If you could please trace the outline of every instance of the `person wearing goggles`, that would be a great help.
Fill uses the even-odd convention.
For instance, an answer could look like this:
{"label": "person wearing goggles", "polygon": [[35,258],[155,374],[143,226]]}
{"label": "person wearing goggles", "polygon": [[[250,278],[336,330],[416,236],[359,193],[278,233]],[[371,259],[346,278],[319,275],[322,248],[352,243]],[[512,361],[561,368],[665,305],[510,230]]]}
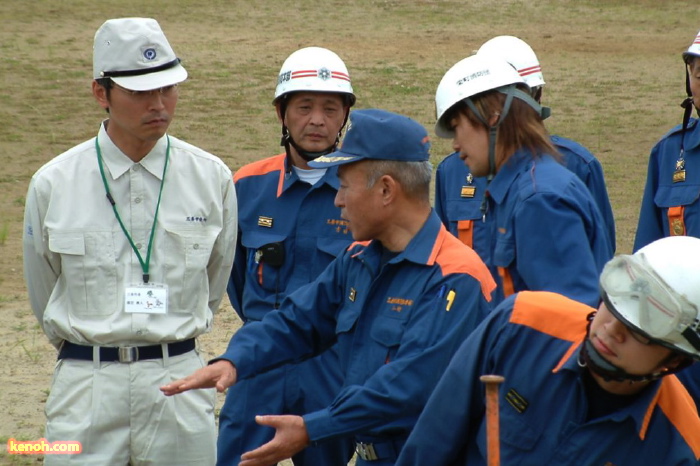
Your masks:
{"label": "person wearing goggles", "polygon": [[487,465],[485,400],[480,375],[497,374],[505,378],[499,389],[500,458],[503,464],[536,465],[569,465],[594,464],[695,465],[700,458],[700,420],[693,399],[675,374],[700,359],[699,311],[700,303],[700,238],[679,236],[660,239],[632,254],[613,258],[605,266],[599,281],[602,301],[597,310],[555,293],[523,291],[508,298],[467,338],[452,360],[425,407],[396,464],[400,465]]}

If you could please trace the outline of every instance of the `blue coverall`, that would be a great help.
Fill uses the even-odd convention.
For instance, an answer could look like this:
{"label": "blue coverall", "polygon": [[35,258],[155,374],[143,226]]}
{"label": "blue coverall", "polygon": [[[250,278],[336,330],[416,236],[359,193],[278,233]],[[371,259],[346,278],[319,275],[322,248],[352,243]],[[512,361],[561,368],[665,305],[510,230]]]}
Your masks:
{"label": "blue coverall", "polygon": [[[228,288],[229,300],[245,324],[260,320],[279,305],[289,293],[314,280],[334,258],[352,242],[352,237],[334,202],[338,186],[337,168],[332,168],[313,186],[301,180],[287,162],[285,153],[244,166],[234,174],[239,206],[239,234],[234,266]],[[342,380],[336,348],[331,348],[315,358],[274,370],[242,382],[230,388],[219,416],[218,465],[238,465],[241,454],[254,449],[272,439],[275,430],[254,423],[255,414],[301,414],[325,407],[340,390]],[[351,438],[337,440],[305,450],[293,458],[295,465],[315,466],[320,465],[345,466],[353,454],[354,444]]]}
{"label": "blue coverall", "polygon": [[[598,278],[605,263],[613,256],[614,248],[609,241],[607,227],[589,191],[579,178],[549,155],[533,157],[530,152],[522,150],[515,153],[500,169],[488,187],[486,198],[486,220],[475,233],[474,248],[482,257],[496,279],[498,286],[494,303],[497,304],[512,293],[525,290],[541,290],[557,292],[595,307],[599,303]],[[448,216],[461,209],[471,209],[482,203],[475,198],[484,196],[484,187],[477,187],[477,195],[462,204],[450,200]],[[453,184],[451,192],[457,191]]]}
{"label": "blue coverall", "polygon": [[[676,126],[657,142],[650,154],[645,188],[641,205],[634,245],[635,251],[658,239],[669,236],[682,235],[700,237],[700,151],[700,126],[697,119],[690,119],[684,139],[684,155],[680,164],[681,125]],[[696,402],[700,403],[700,365],[696,365],[681,372],[678,377],[685,383]]]}
{"label": "blue coverall", "polygon": [[245,326],[234,335],[225,354],[221,358],[235,363],[239,379],[246,379],[282,364],[303,359],[336,343],[340,357],[339,367],[343,374],[343,386],[333,401],[326,406],[303,416],[310,440],[314,444],[339,436],[353,435],[357,441],[371,445],[380,459],[372,461],[358,460],[357,465],[392,465],[437,381],[457,348],[490,311],[490,297],[495,285],[486,267],[474,252],[450,235],[433,211],[427,221],[402,252],[382,265],[383,248],[379,242],[356,243],[341,255],[311,284],[289,295],[278,311],[269,313],[262,320]]}
{"label": "blue coverall", "polygon": [[[459,153],[453,153],[441,161],[437,168],[435,187],[435,209],[449,231],[475,249],[485,262],[490,263],[490,256],[488,249],[488,228],[484,224],[489,218],[484,219],[480,209],[486,186],[486,179],[482,177],[477,178],[471,177],[469,169],[459,157]],[[615,222],[605,182],[602,166],[590,151],[576,142],[560,136],[551,136],[551,141],[562,156],[563,165],[578,176],[588,188],[601,213],[614,253],[616,242]]]}
{"label": "blue coverall", "polygon": [[[667,236],[682,235],[700,237],[700,162],[700,126],[697,119],[691,119],[684,140],[683,170],[677,169],[680,156],[681,126],[675,127],[654,146],[650,154],[645,188],[642,201],[634,245],[635,251],[656,240]],[[677,170],[682,176],[673,177]]]}
{"label": "blue coverall", "polygon": [[582,380],[584,368],[578,364],[579,348],[587,332],[587,316],[593,309],[557,294],[546,292],[522,292],[505,300],[461,346],[430,398],[403,450],[396,466],[434,466],[461,465],[478,466],[487,464],[485,405],[485,388],[479,377],[484,374],[503,375],[506,381],[499,386],[500,456],[502,465],[562,466],[599,465],[633,466],[642,465],[686,466],[697,465],[700,457],[700,419],[686,390],[676,377],[671,375],[653,382],[627,405],[610,414],[588,420],[589,400]]}

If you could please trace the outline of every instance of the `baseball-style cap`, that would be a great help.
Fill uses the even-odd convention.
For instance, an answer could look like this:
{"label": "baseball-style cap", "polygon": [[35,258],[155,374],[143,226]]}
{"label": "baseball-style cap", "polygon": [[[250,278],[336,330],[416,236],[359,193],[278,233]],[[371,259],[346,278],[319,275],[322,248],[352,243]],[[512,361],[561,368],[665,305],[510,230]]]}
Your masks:
{"label": "baseball-style cap", "polygon": [[362,160],[390,160],[408,162],[429,160],[430,141],[427,131],[422,125],[408,117],[380,109],[363,109],[351,111],[345,136],[337,151],[317,158],[307,163],[314,168],[323,168],[355,162]]}
{"label": "baseball-style cap", "polygon": [[148,18],[121,18],[107,20],[97,31],[94,38],[93,61],[93,79],[110,78],[120,86],[130,90],[141,91],[151,90],[173,85],[186,80],[188,75],[173,50],[156,20]]}

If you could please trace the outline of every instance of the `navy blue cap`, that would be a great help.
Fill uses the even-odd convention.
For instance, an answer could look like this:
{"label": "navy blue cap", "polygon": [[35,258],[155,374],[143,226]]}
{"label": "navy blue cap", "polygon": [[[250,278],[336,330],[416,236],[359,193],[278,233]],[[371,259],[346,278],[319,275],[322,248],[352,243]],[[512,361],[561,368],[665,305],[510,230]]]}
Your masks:
{"label": "navy blue cap", "polygon": [[345,135],[337,151],[319,157],[307,163],[314,168],[323,168],[365,160],[389,160],[409,162],[429,160],[430,141],[427,131],[422,125],[408,117],[380,109],[364,109],[351,111]]}

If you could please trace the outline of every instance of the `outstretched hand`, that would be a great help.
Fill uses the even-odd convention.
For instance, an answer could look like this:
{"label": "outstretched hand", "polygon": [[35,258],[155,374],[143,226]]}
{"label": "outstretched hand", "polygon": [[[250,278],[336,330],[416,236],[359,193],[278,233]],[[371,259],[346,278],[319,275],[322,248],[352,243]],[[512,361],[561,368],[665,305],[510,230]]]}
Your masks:
{"label": "outstretched hand", "polygon": [[161,387],[160,390],[167,396],[174,395],[192,389],[211,388],[215,387],[218,392],[223,392],[229,387],[235,384],[237,376],[236,370],[233,364],[226,360],[219,360],[198,370],[186,377],[175,381]]}
{"label": "outstretched hand", "polygon": [[303,418],[299,416],[287,415],[271,415],[267,416],[256,416],[256,422],[261,425],[265,425],[275,428],[276,432],[274,437],[271,441],[256,449],[246,453],[241,456],[240,466],[268,466],[276,464],[281,461],[290,458],[297,453],[301,451],[309,445],[309,439]]}

